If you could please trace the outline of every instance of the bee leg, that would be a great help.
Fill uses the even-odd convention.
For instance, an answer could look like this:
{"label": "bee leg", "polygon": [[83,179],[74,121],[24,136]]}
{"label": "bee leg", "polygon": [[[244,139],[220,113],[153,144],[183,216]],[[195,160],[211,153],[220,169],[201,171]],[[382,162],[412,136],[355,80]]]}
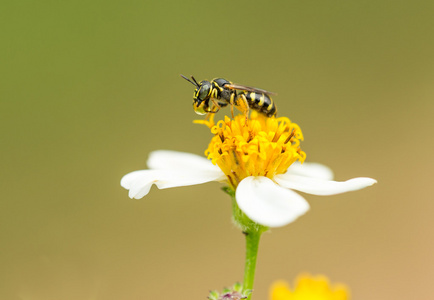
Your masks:
{"label": "bee leg", "polygon": [[235,98],[236,94],[234,93],[232,93],[230,99],[231,111],[232,119],[234,119],[234,106],[236,105],[235,102]]}
{"label": "bee leg", "polygon": [[214,106],[212,108],[210,112],[212,113],[216,113],[220,110],[221,106],[218,103],[218,102],[213,99],[211,99],[212,102]]}
{"label": "bee leg", "polygon": [[205,119],[206,120],[208,120],[211,114],[217,113],[220,110],[221,106],[213,99],[211,99],[211,100],[213,104],[212,108],[211,108],[207,111],[207,115]]}
{"label": "bee leg", "polygon": [[246,97],[245,94],[240,94],[238,103],[237,103],[240,110],[244,113],[245,117],[245,118],[246,124],[248,119],[249,113],[249,105]]}

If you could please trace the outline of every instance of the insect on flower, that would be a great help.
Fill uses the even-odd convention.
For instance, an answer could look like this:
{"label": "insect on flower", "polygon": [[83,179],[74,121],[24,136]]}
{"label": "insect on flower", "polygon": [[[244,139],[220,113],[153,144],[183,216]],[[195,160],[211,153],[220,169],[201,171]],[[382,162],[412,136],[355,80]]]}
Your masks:
{"label": "insect on flower", "polygon": [[274,95],[276,94],[262,89],[235,84],[223,78],[217,78],[210,81],[204,80],[198,83],[192,75],[191,80],[181,74],[180,76],[191,83],[196,86],[193,98],[193,104],[194,110],[197,114],[201,115],[218,112],[221,108],[230,104],[232,116],[233,118],[233,106],[237,107],[247,118],[250,108],[269,117],[272,117],[276,115],[277,110],[273,100],[271,99],[270,95]]}
{"label": "insect on flower", "polygon": [[359,177],[344,181],[333,181],[333,173],[328,167],[315,163],[304,162],[306,155],[299,146],[303,136],[300,127],[285,117],[270,118],[253,110],[247,123],[243,115],[237,115],[233,121],[228,117],[214,125],[209,125],[213,136],[205,153],[207,158],[187,153],[161,150],[152,152],[148,160],[148,169],[131,172],[122,178],[121,185],[129,191],[129,197],[139,199],[147,195],[154,184],[160,189],[192,185],[214,181],[223,182],[235,193],[235,199],[240,209],[253,221],[266,227],[279,227],[291,223],[309,210],[309,205],[305,199],[294,191],[317,195],[333,195],[361,189],[375,184],[376,180],[364,177]]}

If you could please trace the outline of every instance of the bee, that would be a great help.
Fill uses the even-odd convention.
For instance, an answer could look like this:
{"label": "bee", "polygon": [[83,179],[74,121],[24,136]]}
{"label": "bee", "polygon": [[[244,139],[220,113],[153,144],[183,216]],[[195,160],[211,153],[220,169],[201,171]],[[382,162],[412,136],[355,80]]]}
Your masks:
{"label": "bee", "polygon": [[269,117],[272,117],[276,115],[277,110],[273,100],[271,99],[270,95],[276,95],[274,93],[261,89],[235,84],[223,78],[217,78],[210,81],[203,80],[199,84],[193,76],[191,76],[191,80],[181,74],[180,76],[191,83],[196,87],[193,98],[193,107],[195,112],[200,115],[216,113],[222,108],[230,104],[231,108],[232,117],[234,116],[233,109],[234,106],[244,113],[247,119],[250,108]]}

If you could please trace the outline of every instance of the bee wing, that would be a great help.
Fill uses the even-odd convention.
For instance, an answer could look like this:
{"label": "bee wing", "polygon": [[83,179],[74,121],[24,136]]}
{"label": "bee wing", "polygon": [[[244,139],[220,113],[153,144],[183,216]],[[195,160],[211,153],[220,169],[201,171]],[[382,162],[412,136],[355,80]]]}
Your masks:
{"label": "bee wing", "polygon": [[223,87],[230,89],[237,90],[242,90],[252,92],[256,92],[265,94],[270,95],[277,95],[276,93],[261,89],[257,88],[251,87],[235,84],[227,84]]}

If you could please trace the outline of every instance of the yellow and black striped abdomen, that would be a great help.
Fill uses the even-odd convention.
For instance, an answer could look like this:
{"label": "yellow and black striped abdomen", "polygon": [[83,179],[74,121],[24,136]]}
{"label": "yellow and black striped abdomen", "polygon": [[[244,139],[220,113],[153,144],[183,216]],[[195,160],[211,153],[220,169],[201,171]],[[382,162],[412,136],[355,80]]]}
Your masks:
{"label": "yellow and black striped abdomen", "polygon": [[271,117],[276,115],[277,110],[275,105],[273,101],[269,95],[262,93],[248,92],[244,92],[244,96],[245,96],[250,108],[256,110],[261,113],[265,114],[267,117]]}

